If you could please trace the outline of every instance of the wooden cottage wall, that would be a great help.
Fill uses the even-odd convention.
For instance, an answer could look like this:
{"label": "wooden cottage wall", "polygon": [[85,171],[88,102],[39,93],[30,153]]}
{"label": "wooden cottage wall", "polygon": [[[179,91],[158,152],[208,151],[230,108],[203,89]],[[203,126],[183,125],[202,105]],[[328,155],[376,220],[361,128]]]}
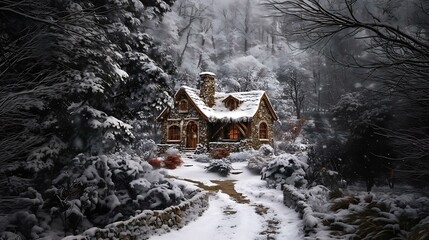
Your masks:
{"label": "wooden cottage wall", "polygon": [[[272,145],[273,144],[272,140],[274,136],[273,123],[274,121],[265,101],[262,101],[259,108],[257,113],[255,115],[252,122],[252,128],[253,130],[251,135],[252,145],[255,149],[257,149],[263,144],[268,144]],[[259,138],[259,126],[261,122],[265,122],[267,123],[268,133],[268,137],[269,141],[261,141]]]}

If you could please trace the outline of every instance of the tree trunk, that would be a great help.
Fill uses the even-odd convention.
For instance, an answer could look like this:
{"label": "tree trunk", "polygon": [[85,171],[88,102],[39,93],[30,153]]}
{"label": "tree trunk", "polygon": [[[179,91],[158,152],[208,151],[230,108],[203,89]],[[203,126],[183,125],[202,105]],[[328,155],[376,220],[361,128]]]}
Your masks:
{"label": "tree trunk", "polygon": [[181,55],[179,56],[178,63],[179,68],[182,64],[184,55],[186,50],[189,43],[190,33],[191,33],[191,29],[190,27],[186,38],[186,42],[183,50],[182,51]]}

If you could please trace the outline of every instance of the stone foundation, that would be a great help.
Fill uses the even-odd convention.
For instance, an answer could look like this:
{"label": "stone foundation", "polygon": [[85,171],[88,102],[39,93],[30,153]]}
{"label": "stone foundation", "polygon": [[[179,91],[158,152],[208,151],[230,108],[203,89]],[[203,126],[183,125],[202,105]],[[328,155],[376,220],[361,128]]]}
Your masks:
{"label": "stone foundation", "polygon": [[228,150],[230,152],[239,152],[245,150],[253,149],[252,147],[252,143],[250,139],[246,140],[243,140],[239,142],[209,142],[208,150],[210,151],[211,150],[217,148],[224,148]]}

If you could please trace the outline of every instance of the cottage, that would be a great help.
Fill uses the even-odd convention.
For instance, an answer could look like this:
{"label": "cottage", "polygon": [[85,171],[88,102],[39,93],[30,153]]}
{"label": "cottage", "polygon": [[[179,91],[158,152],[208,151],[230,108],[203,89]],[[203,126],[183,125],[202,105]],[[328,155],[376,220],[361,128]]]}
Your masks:
{"label": "cottage", "polygon": [[174,106],[163,110],[157,119],[161,124],[161,141],[160,148],[165,148],[173,146],[182,149],[195,149],[197,144],[201,144],[209,149],[220,147],[224,147],[231,151],[238,151],[244,148],[258,148],[263,144],[273,144],[273,124],[278,118],[268,98],[267,94],[263,91],[235,92],[231,93],[215,92],[215,74],[208,72],[202,72],[200,75],[200,90],[184,86],[181,87],[174,96]]}

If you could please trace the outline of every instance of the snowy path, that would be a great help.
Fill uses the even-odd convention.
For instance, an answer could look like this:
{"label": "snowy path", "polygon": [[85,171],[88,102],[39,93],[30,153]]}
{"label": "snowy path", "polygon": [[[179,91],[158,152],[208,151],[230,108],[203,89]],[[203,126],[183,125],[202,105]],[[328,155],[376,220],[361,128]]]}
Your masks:
{"label": "snowy path", "polygon": [[233,239],[233,240],[240,239],[246,240],[259,239],[303,239],[302,226],[302,221],[294,210],[290,209],[283,205],[282,200],[282,191],[265,188],[265,181],[260,180],[260,176],[250,173],[246,167],[247,163],[233,163],[234,172],[241,172],[238,174],[233,174],[225,178],[213,173],[208,173],[203,169],[206,164],[196,162],[189,158],[184,158],[185,163],[184,166],[175,170],[169,170],[167,174],[182,179],[186,179],[197,182],[206,189],[211,189],[213,194],[210,198],[209,207],[201,217],[179,230],[175,231],[159,236],[154,236],[149,239],[154,240],[160,240],[181,239],[194,240],[212,239],[216,240]]}

